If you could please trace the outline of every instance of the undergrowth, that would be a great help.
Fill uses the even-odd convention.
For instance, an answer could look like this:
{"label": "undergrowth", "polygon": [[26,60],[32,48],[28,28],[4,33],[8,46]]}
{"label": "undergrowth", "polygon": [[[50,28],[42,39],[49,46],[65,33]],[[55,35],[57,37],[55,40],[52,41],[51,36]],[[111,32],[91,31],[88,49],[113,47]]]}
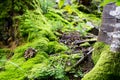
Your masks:
{"label": "undergrowth", "polygon": [[[66,70],[72,66],[73,66],[76,61],[81,57],[81,54],[72,54],[70,55],[64,53],[69,50],[68,47],[63,44],[59,43],[58,38],[59,37],[55,35],[60,35],[60,31],[61,32],[79,31],[82,35],[86,35],[88,30],[92,29],[83,21],[84,18],[88,21],[94,22],[96,26],[98,24],[100,20],[95,15],[91,14],[87,14],[78,10],[76,5],[66,5],[65,7],[61,8],[59,4],[59,9],[55,9],[53,5],[48,4],[52,2],[51,1],[47,2],[48,1],[44,1],[40,4],[39,0],[33,0],[33,3],[31,0],[30,4],[26,0],[27,5],[24,7],[24,11],[22,15],[20,15],[14,16],[14,20],[18,20],[18,24],[17,22],[19,35],[22,40],[22,44],[16,48],[12,51],[13,55],[12,57],[8,58],[7,59],[6,55],[11,53],[9,50],[7,51],[3,50],[5,49],[0,49],[0,67],[4,67],[4,69],[0,69],[0,80],[49,80],[47,79],[56,80],[69,80],[69,79],[66,75]],[[35,57],[29,58],[27,61],[24,57],[24,51],[31,47],[37,50]],[[19,10],[18,6],[26,5],[18,1],[18,3],[16,3],[15,10],[17,10],[18,13],[20,9]],[[77,75],[79,77],[83,74],[79,71]],[[1,6],[3,4],[1,3],[0,3]],[[75,70],[72,71],[75,73]],[[1,15],[5,15],[7,14],[3,14]],[[19,4],[19,5],[16,4],[20,3]],[[3,10],[6,11],[6,10],[7,9]]]}

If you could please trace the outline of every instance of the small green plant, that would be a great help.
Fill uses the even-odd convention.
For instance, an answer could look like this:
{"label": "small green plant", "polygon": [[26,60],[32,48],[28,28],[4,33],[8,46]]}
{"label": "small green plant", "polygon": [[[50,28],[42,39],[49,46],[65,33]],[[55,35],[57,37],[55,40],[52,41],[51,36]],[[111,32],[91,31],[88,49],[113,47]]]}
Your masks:
{"label": "small green plant", "polygon": [[53,7],[55,4],[53,0],[40,0],[40,7],[45,15],[45,13],[48,13],[49,8]]}
{"label": "small green plant", "polygon": [[54,21],[54,23],[52,29],[54,31],[58,31],[62,30],[63,26],[64,26],[62,22],[63,21]]}
{"label": "small green plant", "polygon": [[64,76],[65,72],[64,74],[64,70],[62,66],[62,65],[59,64],[55,66],[51,66],[50,64],[47,65],[43,64],[39,64],[34,67],[33,68],[30,72],[32,74],[28,75],[29,80],[30,79],[34,79],[43,80],[49,80],[47,79],[54,80],[64,80],[65,74]]}

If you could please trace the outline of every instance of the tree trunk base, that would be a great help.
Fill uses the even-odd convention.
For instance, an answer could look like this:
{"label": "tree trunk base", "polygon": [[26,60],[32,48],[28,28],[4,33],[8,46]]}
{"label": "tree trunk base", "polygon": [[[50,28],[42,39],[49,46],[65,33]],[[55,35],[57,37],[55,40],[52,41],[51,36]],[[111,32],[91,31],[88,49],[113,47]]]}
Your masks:
{"label": "tree trunk base", "polygon": [[110,52],[110,48],[109,50],[103,50],[97,63],[93,69],[88,73],[84,76],[82,80],[119,80],[120,78],[120,53],[116,53]]}

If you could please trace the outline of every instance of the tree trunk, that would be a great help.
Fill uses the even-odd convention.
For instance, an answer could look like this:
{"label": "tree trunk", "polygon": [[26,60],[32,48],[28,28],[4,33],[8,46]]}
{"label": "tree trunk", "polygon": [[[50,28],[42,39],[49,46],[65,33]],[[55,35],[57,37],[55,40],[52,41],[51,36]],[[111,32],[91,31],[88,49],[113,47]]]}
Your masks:
{"label": "tree trunk", "polygon": [[[115,20],[117,19],[113,16],[109,15],[109,13],[112,9],[114,11],[116,7],[115,7],[114,3],[111,3],[107,5],[106,6],[103,11],[103,17],[104,15],[103,19],[104,24],[108,24],[107,25],[103,25],[101,29],[100,34],[98,38],[98,40],[106,43],[110,45],[102,44],[104,43],[99,43],[99,46],[97,42],[97,45],[95,45],[95,50],[93,54],[93,59],[96,64],[97,61],[97,63],[93,69],[88,73],[86,74],[82,80],[119,80],[120,78],[120,51],[119,53],[120,49],[120,28],[119,24],[120,24],[118,21],[120,20]],[[114,21],[111,23],[107,23],[112,20],[111,19]],[[111,37],[107,37],[110,36],[111,33],[112,34]],[[105,18],[104,20],[104,17],[108,17],[107,18],[107,19]],[[113,17],[113,18],[110,18],[110,16]],[[106,8],[110,8],[110,10],[108,9]],[[105,14],[107,15],[105,16],[104,14]],[[109,25],[112,24],[112,26]],[[107,48],[105,47],[106,45],[107,47]],[[102,33],[105,32],[104,34]],[[107,34],[106,36],[104,35]],[[104,48],[99,48],[102,47]]]}

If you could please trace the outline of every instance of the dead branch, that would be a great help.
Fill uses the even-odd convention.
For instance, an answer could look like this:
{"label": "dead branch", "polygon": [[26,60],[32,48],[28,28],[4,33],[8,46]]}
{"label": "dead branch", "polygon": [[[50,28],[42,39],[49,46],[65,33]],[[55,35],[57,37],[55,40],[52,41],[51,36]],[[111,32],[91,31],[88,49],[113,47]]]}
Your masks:
{"label": "dead branch", "polygon": [[77,64],[75,64],[71,67],[73,68],[77,66],[82,62],[91,54],[94,49],[95,48],[91,49],[87,54],[86,52],[86,55],[79,59],[76,63]]}

